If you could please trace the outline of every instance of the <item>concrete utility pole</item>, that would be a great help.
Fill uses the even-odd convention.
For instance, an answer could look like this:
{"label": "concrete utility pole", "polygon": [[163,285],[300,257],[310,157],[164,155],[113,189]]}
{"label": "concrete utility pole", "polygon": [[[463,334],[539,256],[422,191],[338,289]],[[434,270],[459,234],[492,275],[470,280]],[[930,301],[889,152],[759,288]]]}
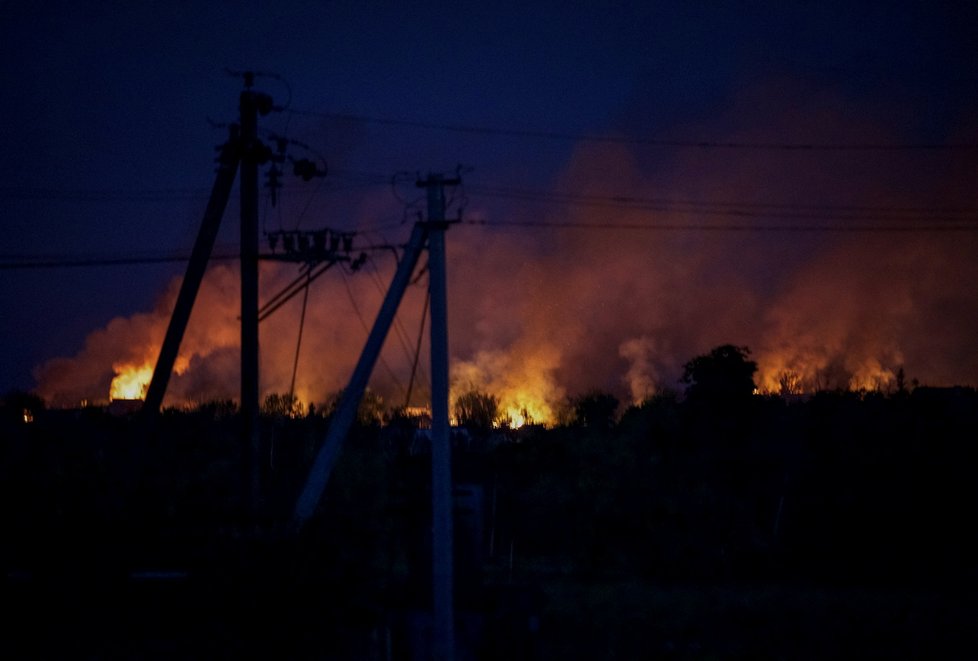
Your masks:
{"label": "concrete utility pole", "polygon": [[273,108],[272,98],[266,94],[252,90],[254,75],[247,71],[244,75],[245,88],[239,99],[240,124],[232,125],[230,138],[221,149],[217,176],[147,393],[142,412],[145,419],[151,420],[160,409],[186,327],[207,266],[236,174],[240,164],[241,236],[240,270],[241,274],[241,386],[242,439],[244,444],[246,492],[252,514],[256,514],[260,504],[260,474],[258,424],[259,395],[258,352],[258,256],[259,235],[258,212],[258,167],[269,160],[272,151],[257,138],[258,115],[267,115]]}
{"label": "concrete utility pole", "polygon": [[435,659],[450,660],[454,658],[453,553],[453,506],[448,391],[449,386],[445,246],[444,236],[446,228],[444,186],[459,184],[458,179],[446,180],[440,175],[430,174],[425,182],[418,182],[418,186],[427,189],[428,208],[429,288],[430,296],[431,326],[432,429],[431,434],[433,546],[433,592],[434,626],[433,654]]}
{"label": "concrete utility pole", "polygon": [[[244,455],[247,459],[246,475],[251,513],[257,513],[261,501],[258,420],[259,407],[258,266],[259,225],[258,220],[258,166],[264,152],[257,136],[258,104],[268,97],[247,88],[240,96],[241,143],[242,149],[240,184],[240,262],[241,308],[240,400],[242,421],[242,439]],[[250,88],[250,81],[246,81],[246,86]]]}
{"label": "concrete utility pole", "polygon": [[442,175],[430,174],[426,180],[417,182],[417,186],[428,190],[428,219],[415,224],[409,242],[348,385],[334,414],[325,440],[316,457],[294,511],[292,525],[298,531],[314,513],[338,458],[341,447],[355,419],[358,407],[399,305],[421,254],[427,242],[431,324],[430,328],[432,379],[432,471],[433,597],[434,617],[433,658],[443,661],[453,661],[455,651],[453,589],[453,503],[450,436],[448,408],[448,357],[445,249],[444,232],[451,221],[445,219],[445,186],[459,185],[459,178],[445,179]]}

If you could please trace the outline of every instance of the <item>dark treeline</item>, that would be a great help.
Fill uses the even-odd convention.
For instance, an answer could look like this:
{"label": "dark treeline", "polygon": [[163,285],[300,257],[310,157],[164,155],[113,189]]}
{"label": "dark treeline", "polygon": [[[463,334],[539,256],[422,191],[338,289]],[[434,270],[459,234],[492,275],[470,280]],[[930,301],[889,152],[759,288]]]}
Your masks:
{"label": "dark treeline", "polygon": [[512,533],[529,553],[566,558],[583,571],[627,570],[659,579],[792,578],[863,584],[881,581],[974,577],[976,540],[970,523],[978,512],[978,484],[973,476],[978,456],[978,400],[973,389],[918,389],[911,394],[820,393],[805,401],[788,402],[778,397],[756,397],[735,410],[718,411],[705,404],[663,395],[626,411],[617,426],[578,426],[534,430],[524,442],[499,446],[491,457],[511,517]]}
{"label": "dark treeline", "polygon": [[[886,657],[926,657],[974,644],[978,503],[978,395],[973,388],[900,388],[890,393],[821,392],[804,399],[754,396],[749,360],[732,347],[687,364],[686,393],[665,393],[619,413],[613,396],[594,392],[574,400],[567,423],[551,428],[493,429],[491,394],[467,399],[473,413],[453,435],[456,493],[456,579],[461,645],[480,658],[826,658],[853,651]],[[233,405],[214,403],[188,412],[166,411],[152,429],[100,409],[45,411],[38,399],[13,393],[4,399],[2,429],[3,560],[8,593],[17,595],[24,630],[41,629],[41,652],[62,652],[63,631],[90,656],[143,656],[145,639],[162,645],[162,656],[201,656],[266,649],[284,657],[409,658],[417,615],[429,607],[430,558],[427,436],[413,418],[366,415],[350,437],[319,512],[301,536],[290,535],[285,524],[328,423],[328,412],[296,416],[290,402],[271,401],[262,419],[262,503],[256,515],[248,508],[245,458]],[[177,585],[138,582],[143,570],[176,570],[187,578]],[[110,595],[115,607],[96,607],[96,595]]]}

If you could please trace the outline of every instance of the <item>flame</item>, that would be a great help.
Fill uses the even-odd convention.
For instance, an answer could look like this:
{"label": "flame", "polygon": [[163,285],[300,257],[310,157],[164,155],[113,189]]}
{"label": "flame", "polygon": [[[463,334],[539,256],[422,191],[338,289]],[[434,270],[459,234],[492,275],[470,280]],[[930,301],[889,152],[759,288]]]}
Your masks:
{"label": "flame", "polygon": [[513,429],[518,429],[522,427],[526,424],[527,415],[523,415],[526,413],[525,409],[508,408],[506,414],[510,422],[509,426]]}
{"label": "flame", "polygon": [[551,426],[555,421],[552,409],[546,402],[534,398],[526,393],[518,392],[505,399],[501,408],[504,412],[503,424],[507,424],[512,429],[519,429],[525,425],[537,423]]}
{"label": "flame", "polygon": [[153,366],[148,363],[141,366],[127,365],[113,365],[116,375],[113,379],[110,386],[110,400],[129,400],[144,399],[153,373]]}
{"label": "flame", "polygon": [[896,371],[902,359],[899,353],[891,353],[894,368],[885,367],[881,359],[872,355],[860,356],[839,356],[810,353],[806,355],[796,349],[793,356],[786,350],[769,352],[760,356],[758,361],[757,390],[764,394],[795,395],[827,389],[841,389],[855,391],[884,391],[896,384]]}
{"label": "flame", "polygon": [[553,372],[559,362],[559,352],[552,346],[541,345],[532,347],[522,346],[513,348],[508,352],[500,350],[480,350],[470,361],[458,361],[452,365],[454,390],[478,390],[497,397],[502,418],[498,424],[516,429],[527,424],[552,425],[556,423],[555,410],[564,393],[563,388],[556,383]]}
{"label": "flame", "polygon": [[[642,233],[494,227],[483,226],[452,234],[447,267],[451,280],[452,387],[458,392],[477,390],[498,397],[501,424],[557,423],[567,394],[610,388],[638,403],[658,393],[682,389],[683,363],[725,342],[750,347],[759,366],[755,378],[759,392],[791,395],[844,388],[882,390],[893,386],[898,369],[933,386],[975,382],[978,361],[973,350],[978,267],[975,233],[913,234],[910,242],[888,234],[817,233],[805,241],[783,240],[792,233],[692,232]],[[695,196],[712,205],[724,199],[750,202],[813,199],[812,190],[831,191],[838,204],[927,207],[937,198],[970,207],[974,204],[972,175],[965,167],[949,181],[945,168],[934,168],[905,190],[888,188],[905,174],[901,159],[863,160],[842,155],[828,165],[801,166],[792,154],[772,154],[770,161],[745,153],[720,161],[682,156],[667,168],[622,144],[586,143],[573,150],[566,168],[555,177],[556,190],[584,190],[590,195]],[[50,402],[76,402],[104,392],[106,365],[124,365],[111,396],[140,396],[144,380],[125,375],[159,352],[181,280],[177,277],[154,310],[115,320],[91,333],[77,356],[53,359],[38,368],[39,393]],[[384,294],[370,278],[326,279],[311,294],[294,393],[303,401],[317,401],[345,386],[363,345],[362,315],[372,317]],[[167,395],[171,403],[235,397],[239,375],[238,275],[232,265],[209,268],[181,349],[189,361],[186,375],[172,379]],[[785,97],[780,83],[772,88],[762,86],[729,104],[730,112],[704,132],[758,140],[785,125],[816,129],[819,136],[880,134],[868,113],[858,123],[849,108],[840,114],[835,95],[806,97],[815,103],[779,105]],[[291,392],[299,313],[296,301],[261,324],[261,373],[264,392]],[[554,219],[597,228],[605,222],[646,224],[647,209],[575,207],[551,211]],[[384,353],[389,369],[376,371],[373,384],[396,398],[397,372],[405,382],[412,363],[389,341]],[[262,263],[262,289],[272,293],[294,279],[293,266]],[[698,212],[677,208],[657,215],[666,224],[699,224]],[[417,319],[422,308],[422,288],[410,288],[400,309]],[[499,211],[521,220],[536,219],[539,210],[516,207]],[[755,125],[756,107],[770,107],[762,126]],[[358,315],[336,310],[352,299]],[[365,198],[364,211],[387,209]]]}

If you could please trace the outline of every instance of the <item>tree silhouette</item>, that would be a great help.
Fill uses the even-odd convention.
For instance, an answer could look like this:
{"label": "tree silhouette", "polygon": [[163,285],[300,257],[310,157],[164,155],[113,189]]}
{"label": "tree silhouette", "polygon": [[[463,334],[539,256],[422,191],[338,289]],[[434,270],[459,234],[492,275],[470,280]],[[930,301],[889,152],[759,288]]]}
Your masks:
{"label": "tree silhouette", "polygon": [[3,417],[26,422],[33,419],[35,415],[44,410],[45,406],[43,399],[37,395],[33,393],[18,390],[14,390],[5,394],[0,401],[0,408],[3,412]]}
{"label": "tree silhouette", "polygon": [[491,429],[494,424],[499,421],[499,406],[498,399],[493,395],[476,390],[472,390],[458,396],[454,403],[454,413],[458,424],[474,429],[485,430]]}
{"label": "tree silhouette", "polygon": [[[387,417],[388,409],[382,397],[368,388],[363,394],[357,408],[357,423],[364,426],[381,425]],[[340,389],[329,395],[325,401],[318,404],[315,408],[319,415],[330,417],[335,413],[343,397],[344,389]]]}
{"label": "tree silhouette", "polygon": [[715,348],[705,355],[697,356],[684,365],[684,372],[681,381],[687,385],[686,392],[687,398],[693,401],[718,402],[742,401],[752,395],[756,388],[753,376],[757,369],[757,363],[749,359],[750,350],[746,347],[739,347],[727,344]]}
{"label": "tree silhouette", "polygon": [[618,399],[609,393],[598,391],[592,391],[579,397],[573,402],[575,424],[591,428],[609,429],[614,425],[615,416],[619,403]]}
{"label": "tree silhouette", "polygon": [[293,418],[302,416],[303,412],[303,406],[296,396],[283,393],[270,393],[265,399],[261,407],[261,413],[266,416],[275,417],[289,417]]}

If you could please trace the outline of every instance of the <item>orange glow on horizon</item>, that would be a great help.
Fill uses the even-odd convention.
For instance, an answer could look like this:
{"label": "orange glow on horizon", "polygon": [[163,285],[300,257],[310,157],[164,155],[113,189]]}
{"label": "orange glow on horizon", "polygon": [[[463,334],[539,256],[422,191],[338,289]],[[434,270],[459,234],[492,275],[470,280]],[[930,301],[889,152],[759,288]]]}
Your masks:
{"label": "orange glow on horizon", "polygon": [[834,381],[830,377],[829,360],[820,356],[801,357],[781,355],[777,351],[760,355],[758,362],[759,369],[756,376],[757,392],[769,395],[797,395],[813,393],[822,390],[842,389],[856,392],[865,391],[886,391],[897,383],[896,370],[887,368],[876,358],[868,357],[861,360],[850,359],[843,362],[841,375],[837,374]]}

